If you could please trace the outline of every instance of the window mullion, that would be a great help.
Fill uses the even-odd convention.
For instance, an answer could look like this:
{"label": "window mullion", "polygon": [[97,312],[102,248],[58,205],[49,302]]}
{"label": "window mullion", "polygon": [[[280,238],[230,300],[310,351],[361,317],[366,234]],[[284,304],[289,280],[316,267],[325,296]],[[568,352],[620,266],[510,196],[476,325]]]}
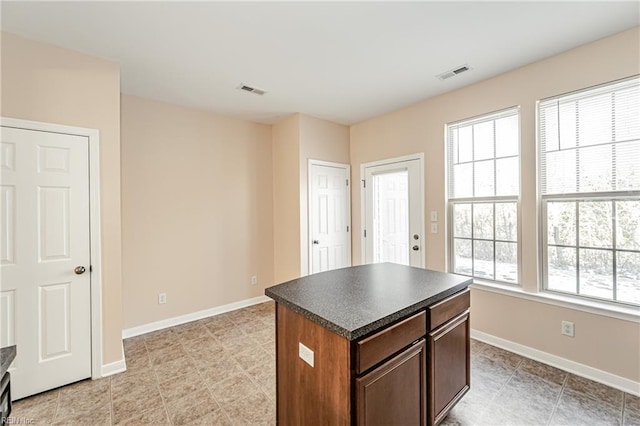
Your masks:
{"label": "window mullion", "polygon": [[576,201],[575,204],[576,229],[576,294],[580,295],[580,239],[579,237],[580,231],[579,202],[580,201]]}
{"label": "window mullion", "polygon": [[615,200],[612,200],[612,233],[613,231],[612,240],[612,253],[613,281],[612,279],[613,287],[613,300],[616,301],[617,299],[617,243],[617,219],[616,221],[617,214],[616,212],[617,208],[617,204]]}
{"label": "window mullion", "polygon": [[492,208],[493,216],[493,239],[492,243],[493,247],[493,280],[497,279],[496,270],[496,214],[495,210],[496,206],[496,202],[492,203],[493,209]]}

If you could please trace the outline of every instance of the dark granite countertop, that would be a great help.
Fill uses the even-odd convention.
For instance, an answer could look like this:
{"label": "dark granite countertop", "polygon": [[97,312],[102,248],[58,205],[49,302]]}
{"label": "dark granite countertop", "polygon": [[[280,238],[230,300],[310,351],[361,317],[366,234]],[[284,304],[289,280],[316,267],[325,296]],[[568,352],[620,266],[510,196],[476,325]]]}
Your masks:
{"label": "dark granite countertop", "polygon": [[16,355],[16,345],[0,348],[0,378],[3,377],[7,370],[8,370]]}
{"label": "dark granite countertop", "polygon": [[332,331],[350,340],[354,340],[419,311],[465,288],[473,282],[471,278],[457,275],[390,263],[383,263],[344,268],[311,275],[265,289],[265,294],[279,303]]}

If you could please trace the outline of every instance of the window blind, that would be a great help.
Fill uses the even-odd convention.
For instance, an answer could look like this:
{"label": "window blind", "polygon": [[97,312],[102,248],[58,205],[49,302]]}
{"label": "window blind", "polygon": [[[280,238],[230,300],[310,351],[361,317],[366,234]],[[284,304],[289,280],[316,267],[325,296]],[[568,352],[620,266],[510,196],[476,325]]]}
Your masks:
{"label": "window blind", "polygon": [[640,190],[640,78],[635,77],[621,81],[543,100],[538,104],[539,136],[539,176],[542,195],[625,191]]}

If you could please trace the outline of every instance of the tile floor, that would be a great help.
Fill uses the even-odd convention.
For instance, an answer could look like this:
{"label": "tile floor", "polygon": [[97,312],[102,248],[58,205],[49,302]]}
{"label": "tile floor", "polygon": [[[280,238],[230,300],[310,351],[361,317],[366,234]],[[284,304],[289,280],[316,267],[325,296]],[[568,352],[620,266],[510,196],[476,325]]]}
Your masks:
{"label": "tile floor", "polygon": [[[269,425],[275,423],[274,303],[265,303],[126,340],[124,345],[128,371],[101,380],[80,382],[15,402],[12,416],[15,422],[30,420],[31,424],[80,425],[144,424],[203,425]],[[472,389],[441,424],[450,425],[640,425],[640,398],[564,372],[480,342],[472,341]]]}

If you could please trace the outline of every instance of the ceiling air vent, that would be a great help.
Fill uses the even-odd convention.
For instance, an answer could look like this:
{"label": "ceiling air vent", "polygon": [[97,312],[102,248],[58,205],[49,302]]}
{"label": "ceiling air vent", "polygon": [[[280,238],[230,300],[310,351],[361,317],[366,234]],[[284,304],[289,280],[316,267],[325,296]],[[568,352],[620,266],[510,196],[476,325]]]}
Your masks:
{"label": "ceiling air vent", "polygon": [[252,93],[259,95],[263,95],[267,92],[264,90],[260,89],[249,86],[242,84],[237,88],[240,90],[246,91]]}
{"label": "ceiling air vent", "polygon": [[463,66],[456,67],[456,68],[445,72],[438,75],[436,76],[441,80],[445,80],[470,70],[470,68],[466,65],[461,65]]}

